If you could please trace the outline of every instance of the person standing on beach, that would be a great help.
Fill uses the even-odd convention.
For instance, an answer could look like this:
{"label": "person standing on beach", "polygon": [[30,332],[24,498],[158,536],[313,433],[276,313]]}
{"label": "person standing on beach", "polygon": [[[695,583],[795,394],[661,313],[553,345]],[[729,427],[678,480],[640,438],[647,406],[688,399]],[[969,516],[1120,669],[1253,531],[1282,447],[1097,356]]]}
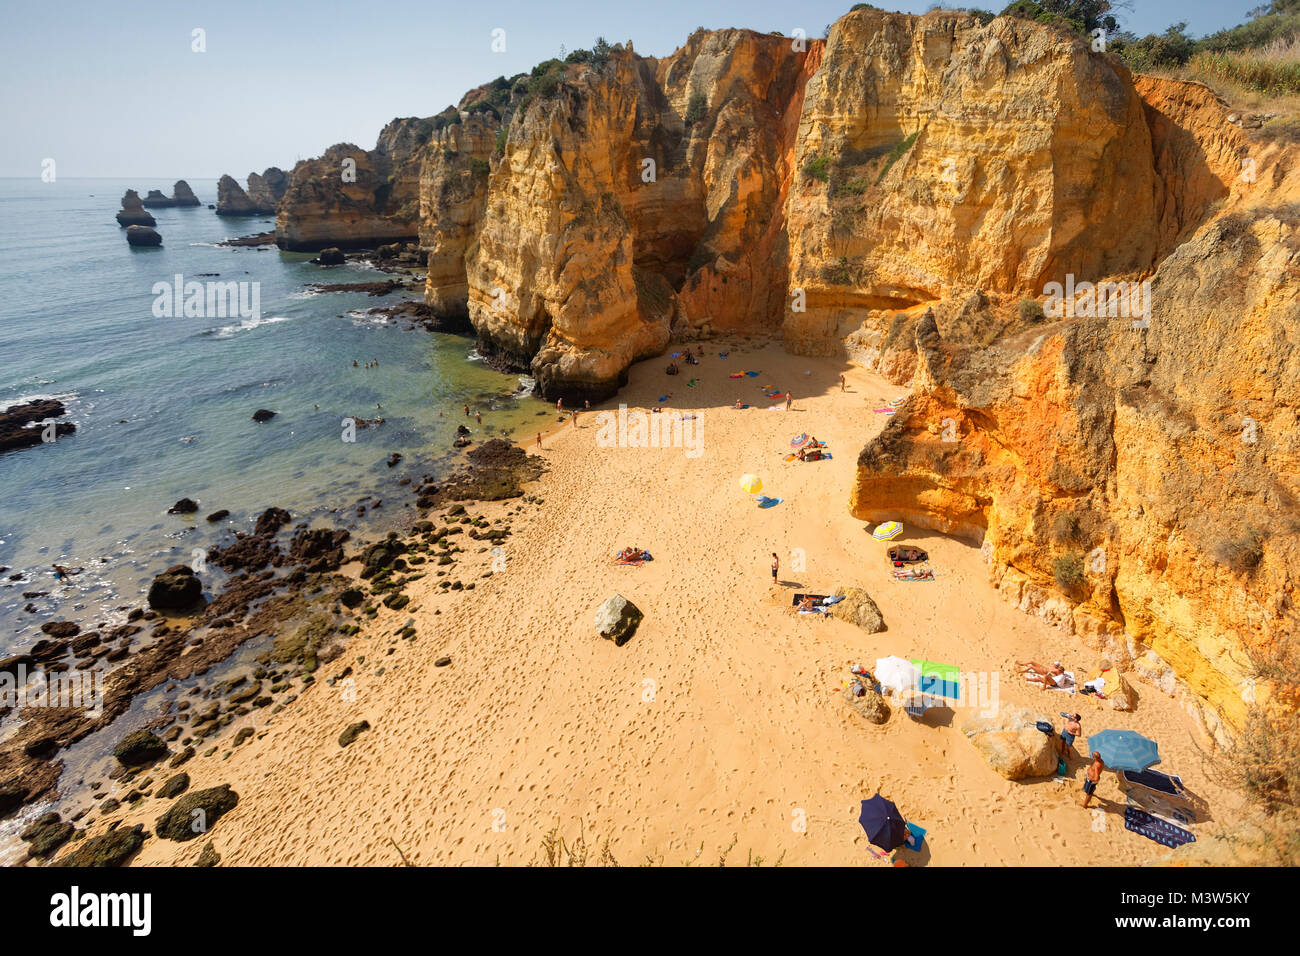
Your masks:
{"label": "person standing on beach", "polygon": [[563,414],[563,401],[562,397],[557,399],[556,405],[557,413]]}
{"label": "person standing on beach", "polygon": [[842,374],[840,377],[841,390],[842,392],[846,391],[846,387],[845,376]]}
{"label": "person standing on beach", "polygon": [[536,438],[536,447],[544,449],[542,442],[542,436],[539,431]]}
{"label": "person standing on beach", "polygon": [[590,410],[590,401],[588,400],[584,400],[584,410]]}
{"label": "person standing on beach", "polygon": [[477,423],[481,425],[482,421],[482,416],[480,410],[476,410],[475,413]]}
{"label": "person standing on beach", "polygon": [[466,417],[469,417],[470,413],[470,409],[468,405],[467,404],[464,406],[464,410]]}
{"label": "person standing on beach", "polygon": [[779,566],[780,562],[777,553],[773,552],[771,556],[772,560],[771,568],[772,578],[774,585],[778,583]]}
{"label": "person standing on beach", "polygon": [[787,390],[786,397],[785,408],[787,412],[791,410],[792,406],[792,394]]}
{"label": "person standing on beach", "polygon": [[1091,755],[1092,762],[1087,768],[1083,785],[1084,798],[1081,805],[1087,809],[1094,794],[1100,779],[1101,773],[1106,767],[1099,751],[1093,751]]}
{"label": "person standing on beach", "polygon": [[572,425],[574,429],[576,429],[578,420],[579,412],[576,408],[572,413],[571,418]]}

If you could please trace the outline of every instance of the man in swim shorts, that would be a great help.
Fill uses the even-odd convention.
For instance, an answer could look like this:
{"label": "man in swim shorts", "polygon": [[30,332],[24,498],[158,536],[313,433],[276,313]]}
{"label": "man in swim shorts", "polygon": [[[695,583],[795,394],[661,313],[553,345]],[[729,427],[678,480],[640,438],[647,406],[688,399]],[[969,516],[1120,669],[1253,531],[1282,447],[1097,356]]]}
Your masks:
{"label": "man in swim shorts", "polygon": [[1095,792],[1100,779],[1101,772],[1105,769],[1105,765],[1099,752],[1093,751],[1091,755],[1093,761],[1087,768],[1083,785],[1083,796],[1082,807],[1087,808]]}

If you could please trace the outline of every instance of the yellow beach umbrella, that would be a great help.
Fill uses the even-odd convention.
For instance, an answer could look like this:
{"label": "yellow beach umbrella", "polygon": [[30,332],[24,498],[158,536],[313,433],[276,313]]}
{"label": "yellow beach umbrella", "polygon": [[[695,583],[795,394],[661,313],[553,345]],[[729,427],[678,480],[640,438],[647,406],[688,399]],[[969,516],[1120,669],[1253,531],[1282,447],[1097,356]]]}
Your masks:
{"label": "yellow beach umbrella", "polygon": [[741,477],[740,482],[740,486],[743,491],[752,494],[759,492],[763,487],[761,479],[757,476],[752,474],[746,474]]}
{"label": "yellow beach umbrella", "polygon": [[900,522],[894,521],[890,521],[877,526],[872,535],[876,540],[890,540],[902,533],[903,527]]}

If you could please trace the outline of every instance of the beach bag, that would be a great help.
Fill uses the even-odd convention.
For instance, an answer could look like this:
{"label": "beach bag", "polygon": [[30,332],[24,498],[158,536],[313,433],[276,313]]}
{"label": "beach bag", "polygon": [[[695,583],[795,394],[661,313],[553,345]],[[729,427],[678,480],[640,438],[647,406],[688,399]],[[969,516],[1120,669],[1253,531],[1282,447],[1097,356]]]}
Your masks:
{"label": "beach bag", "polygon": [[1036,728],[1041,732],[1051,737],[1055,733],[1053,725],[1051,723],[1044,721],[1036,721]]}

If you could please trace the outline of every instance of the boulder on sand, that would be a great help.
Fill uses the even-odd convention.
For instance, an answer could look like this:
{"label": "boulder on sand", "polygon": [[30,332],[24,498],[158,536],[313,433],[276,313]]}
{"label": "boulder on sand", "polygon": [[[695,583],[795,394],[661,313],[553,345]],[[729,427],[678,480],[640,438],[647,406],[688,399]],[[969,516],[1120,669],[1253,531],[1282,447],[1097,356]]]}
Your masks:
{"label": "boulder on sand", "polygon": [[881,694],[874,689],[875,681],[870,674],[864,675],[853,674],[854,679],[863,687],[865,694],[857,697],[852,683],[843,689],[843,697],[852,709],[865,719],[874,724],[883,724],[888,721],[891,713],[889,705]]}
{"label": "boulder on sand", "polygon": [[841,587],[836,589],[833,596],[843,596],[845,599],[831,606],[831,612],[834,617],[856,625],[868,633],[877,633],[885,630],[883,618],[877,605],[866,590],[856,587]]}
{"label": "boulder on sand", "polygon": [[156,230],[147,226],[133,224],[128,226],[126,230],[126,238],[129,245],[140,247],[151,247],[162,246],[162,237]]}
{"label": "boulder on sand", "polygon": [[1109,704],[1113,710],[1124,712],[1133,710],[1137,703],[1137,694],[1129,682],[1122,675],[1118,675],[1114,678],[1115,686],[1107,696]]}
{"label": "boulder on sand", "polygon": [[643,613],[622,595],[616,594],[604,602],[598,610],[595,617],[595,627],[600,636],[613,641],[618,646],[622,646],[632,637],[643,618]]}
{"label": "boulder on sand", "polygon": [[148,592],[148,602],[151,608],[159,610],[180,610],[189,608],[200,600],[202,592],[202,584],[191,568],[185,565],[177,565],[155,577]]}
{"label": "boulder on sand", "polygon": [[156,820],[156,833],[160,838],[180,842],[191,840],[210,831],[220,817],[235,807],[239,798],[237,793],[231,790],[229,783],[217,787],[192,792],[178,799],[168,811]]}
{"label": "boulder on sand", "polygon": [[1008,780],[1019,780],[1032,777],[1041,777],[1053,775],[1057,768],[1058,756],[1054,743],[1055,737],[1051,737],[1036,728],[1036,723],[1042,721],[1050,723],[1047,717],[1023,707],[1002,707],[994,717],[973,716],[963,722],[961,730],[986,760],[992,769]]}

